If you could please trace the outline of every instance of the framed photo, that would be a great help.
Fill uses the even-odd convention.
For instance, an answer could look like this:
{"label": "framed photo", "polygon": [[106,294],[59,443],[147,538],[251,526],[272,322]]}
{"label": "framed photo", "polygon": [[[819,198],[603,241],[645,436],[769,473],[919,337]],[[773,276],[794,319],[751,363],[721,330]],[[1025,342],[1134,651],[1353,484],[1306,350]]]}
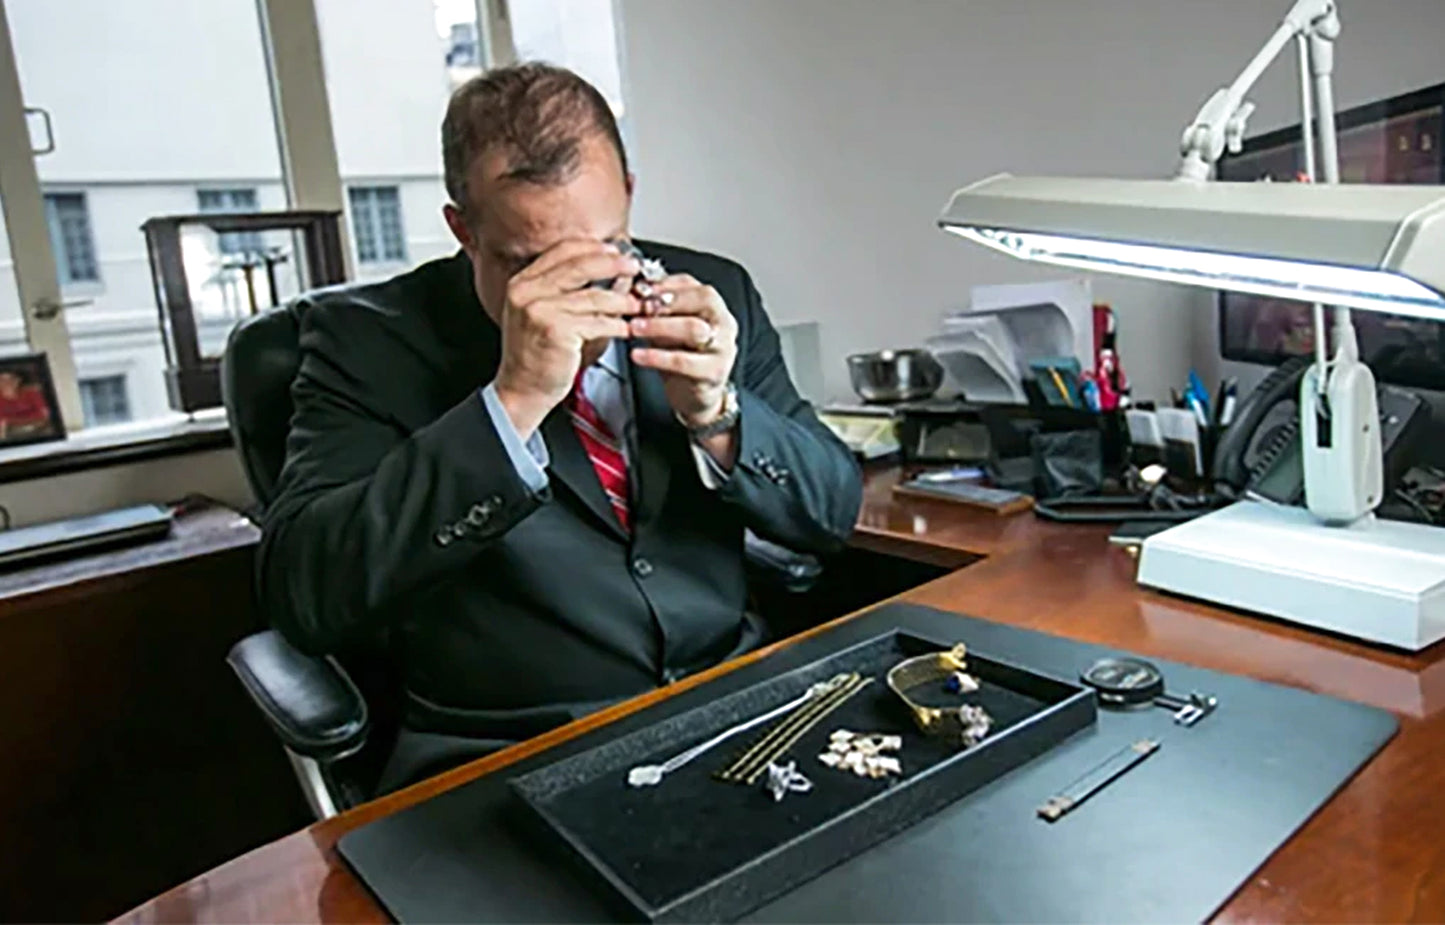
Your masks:
{"label": "framed photo", "polygon": [[0,448],[24,444],[63,439],[65,431],[47,359],[43,353],[0,357]]}

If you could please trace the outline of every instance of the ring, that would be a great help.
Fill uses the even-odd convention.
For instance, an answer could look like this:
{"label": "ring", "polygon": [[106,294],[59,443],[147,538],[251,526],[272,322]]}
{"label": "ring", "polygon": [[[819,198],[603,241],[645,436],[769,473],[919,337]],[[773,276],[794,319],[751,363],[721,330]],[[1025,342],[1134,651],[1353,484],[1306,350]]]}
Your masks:
{"label": "ring", "polygon": [[698,345],[696,349],[701,352],[709,351],[715,344],[717,336],[717,326],[710,324],[708,336]]}

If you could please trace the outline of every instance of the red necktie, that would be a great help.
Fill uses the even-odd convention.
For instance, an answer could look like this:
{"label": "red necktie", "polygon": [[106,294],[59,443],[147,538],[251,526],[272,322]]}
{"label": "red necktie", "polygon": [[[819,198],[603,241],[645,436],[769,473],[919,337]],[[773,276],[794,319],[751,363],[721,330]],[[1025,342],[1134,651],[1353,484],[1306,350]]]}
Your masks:
{"label": "red necktie", "polygon": [[569,410],[573,426],[596,472],[602,487],[624,531],[630,531],[627,465],[616,438],[593,404],[584,393],[582,385],[583,374],[580,370],[574,384]]}

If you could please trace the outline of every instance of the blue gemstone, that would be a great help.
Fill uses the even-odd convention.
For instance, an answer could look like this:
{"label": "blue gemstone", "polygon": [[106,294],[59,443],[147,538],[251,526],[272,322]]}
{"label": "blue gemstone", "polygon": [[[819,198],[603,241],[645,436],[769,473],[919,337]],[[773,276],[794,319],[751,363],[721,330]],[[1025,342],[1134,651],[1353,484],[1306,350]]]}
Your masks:
{"label": "blue gemstone", "polygon": [[958,674],[950,674],[945,682],[946,690],[950,693],[956,694],[961,693],[961,683]]}

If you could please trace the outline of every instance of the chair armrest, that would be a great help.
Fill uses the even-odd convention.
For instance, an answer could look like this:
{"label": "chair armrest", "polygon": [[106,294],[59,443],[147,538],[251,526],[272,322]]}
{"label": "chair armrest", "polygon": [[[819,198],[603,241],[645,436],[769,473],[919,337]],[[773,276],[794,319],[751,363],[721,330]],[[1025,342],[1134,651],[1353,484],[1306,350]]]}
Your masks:
{"label": "chair armrest", "polygon": [[277,631],[267,630],[242,639],[231,648],[227,659],[246,691],[288,749],[324,764],[354,753],[365,743],[369,722],[366,703],[352,680],[333,658],[308,656],[290,645]]}
{"label": "chair armrest", "polygon": [[782,586],[786,590],[793,593],[802,593],[811,589],[822,575],[823,566],[816,557],[791,550],[757,536],[748,530],[745,534],[745,557],[747,564],[755,579]]}

